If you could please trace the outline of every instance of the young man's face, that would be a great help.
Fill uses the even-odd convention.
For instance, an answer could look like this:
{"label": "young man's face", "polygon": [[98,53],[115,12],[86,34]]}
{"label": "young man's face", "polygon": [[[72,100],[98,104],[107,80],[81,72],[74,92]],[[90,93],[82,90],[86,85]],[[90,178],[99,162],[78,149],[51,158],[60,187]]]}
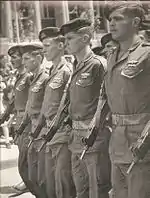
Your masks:
{"label": "young man's face", "polygon": [[53,61],[57,56],[59,52],[59,44],[61,43],[56,41],[52,38],[47,38],[43,40],[43,44],[44,54],[48,62],[49,61]]}
{"label": "young man's face", "polygon": [[83,34],[76,33],[72,32],[68,32],[70,33],[65,34],[65,45],[66,49],[69,54],[75,55],[80,52],[83,47],[84,47],[83,38]]}
{"label": "young man's face", "polygon": [[110,24],[110,31],[112,35],[112,38],[115,40],[119,41],[123,41],[130,37],[132,34],[134,30],[133,25],[133,18],[129,16],[125,15],[124,10],[125,9],[118,9],[111,13],[109,18]]}
{"label": "young man's face", "polygon": [[39,64],[38,63],[37,57],[32,55],[30,54],[32,53],[27,53],[29,52],[25,53],[24,53],[22,57],[22,62],[25,67],[27,71],[28,72],[32,72],[36,70]]}
{"label": "young man's face", "polygon": [[22,63],[22,59],[21,55],[17,52],[11,55],[11,64],[12,64],[14,69],[19,69],[17,68],[21,67]]}

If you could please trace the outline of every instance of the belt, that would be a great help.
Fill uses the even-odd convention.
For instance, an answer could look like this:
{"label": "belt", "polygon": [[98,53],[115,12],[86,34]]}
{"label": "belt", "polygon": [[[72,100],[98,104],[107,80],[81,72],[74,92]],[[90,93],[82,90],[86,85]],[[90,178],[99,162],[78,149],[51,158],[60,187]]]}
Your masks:
{"label": "belt", "polygon": [[132,125],[146,124],[150,119],[150,113],[139,113],[141,114],[136,114],[124,115],[116,114],[112,114],[112,124],[115,125],[121,126]]}
{"label": "belt", "polygon": [[88,129],[91,121],[91,119],[87,119],[89,120],[79,121],[72,120],[72,128],[75,129],[80,130],[84,130]]}

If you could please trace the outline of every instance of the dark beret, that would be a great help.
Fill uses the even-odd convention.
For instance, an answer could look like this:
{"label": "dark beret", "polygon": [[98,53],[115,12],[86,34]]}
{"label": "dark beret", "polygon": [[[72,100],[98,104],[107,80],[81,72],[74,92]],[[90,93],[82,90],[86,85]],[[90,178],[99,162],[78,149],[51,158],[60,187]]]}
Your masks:
{"label": "dark beret", "polygon": [[104,48],[106,44],[107,43],[110,41],[114,41],[113,40],[111,33],[107,33],[109,34],[105,34],[101,39],[101,44]]}
{"label": "dark beret", "polygon": [[8,51],[8,55],[11,56],[15,53],[18,52],[21,56],[22,54],[22,45],[17,45],[10,47]]}
{"label": "dark beret", "polygon": [[150,30],[150,19],[148,19],[144,20],[141,24],[141,26],[140,30]]}
{"label": "dark beret", "polygon": [[43,47],[41,43],[30,43],[28,44],[24,44],[22,47],[22,54],[29,52],[29,53],[32,52],[37,51],[41,51],[42,53]]}
{"label": "dark beret", "polygon": [[122,8],[129,9],[130,11],[134,10],[133,11],[132,13],[138,17],[140,17],[143,21],[145,11],[141,3],[137,2],[133,2],[121,1],[111,1],[113,2],[109,2],[105,5],[104,10],[104,15],[109,21],[109,18],[110,14],[114,11]]}
{"label": "dark beret", "polygon": [[91,22],[87,19],[81,18],[76,18],[72,20],[71,20],[65,24],[61,26],[61,29],[60,30],[62,34],[63,35],[69,32],[76,31],[77,31],[82,28],[85,27],[91,26]]}
{"label": "dark beret", "polygon": [[39,32],[39,40],[42,42],[45,38],[49,38],[58,37],[56,36],[60,35],[60,28],[56,27],[47,27],[43,29]]}

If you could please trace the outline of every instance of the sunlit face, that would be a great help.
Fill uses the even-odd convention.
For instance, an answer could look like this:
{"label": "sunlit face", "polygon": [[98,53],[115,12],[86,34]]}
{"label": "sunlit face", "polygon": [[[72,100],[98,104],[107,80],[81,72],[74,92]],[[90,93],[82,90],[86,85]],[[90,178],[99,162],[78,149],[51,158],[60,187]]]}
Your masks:
{"label": "sunlit face", "polygon": [[24,53],[22,57],[22,62],[25,67],[27,71],[28,72],[32,72],[36,70],[38,66],[38,61],[36,56],[31,55],[31,53],[27,53],[29,52],[25,53]]}
{"label": "sunlit face", "polygon": [[20,52],[16,52],[12,54],[11,57],[11,64],[12,64],[14,69],[18,69],[22,64],[22,58],[20,54],[18,53]]}
{"label": "sunlit face", "polygon": [[81,51],[81,48],[82,50],[84,46],[83,39],[83,34],[76,33],[72,32],[67,32],[69,33],[65,34],[65,45],[66,49],[69,54],[75,55]]}
{"label": "sunlit face", "polygon": [[43,40],[43,46],[44,54],[48,62],[49,61],[53,61],[57,56],[59,52],[59,42],[56,41],[52,38],[47,38]]}
{"label": "sunlit face", "polygon": [[125,15],[124,10],[123,8],[116,10],[111,13],[109,18],[110,24],[110,31],[112,35],[112,37],[114,40],[121,41],[125,40],[131,36],[133,31],[134,31],[133,24],[133,18],[129,16]]}

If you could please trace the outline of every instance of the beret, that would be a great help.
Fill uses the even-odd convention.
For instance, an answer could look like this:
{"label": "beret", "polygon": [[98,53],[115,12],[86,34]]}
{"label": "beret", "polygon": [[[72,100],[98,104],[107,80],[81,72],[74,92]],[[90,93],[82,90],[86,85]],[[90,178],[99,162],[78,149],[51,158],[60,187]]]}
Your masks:
{"label": "beret", "polygon": [[109,2],[109,3],[105,5],[104,10],[104,15],[109,21],[109,18],[110,14],[114,11],[122,8],[126,8],[132,10],[133,8],[133,13],[137,16],[141,18],[143,21],[145,11],[144,8],[141,3],[137,2],[133,2],[121,1],[112,1],[114,2]]}
{"label": "beret", "polygon": [[41,43],[31,43],[27,44],[24,44],[22,47],[22,54],[29,52],[38,51],[39,50],[43,50],[43,47]]}
{"label": "beret", "polygon": [[76,31],[77,31],[82,28],[85,27],[91,26],[91,22],[87,19],[81,18],[76,18],[72,20],[71,20],[65,24],[62,25],[60,29],[60,30],[62,34],[63,35],[69,32]]}
{"label": "beret", "polygon": [[147,20],[144,20],[141,24],[140,30],[150,30],[150,19],[145,19]]}
{"label": "beret", "polygon": [[45,38],[49,38],[58,37],[56,36],[60,35],[60,28],[56,27],[47,27],[43,29],[39,32],[39,40],[42,42]]}
{"label": "beret", "polygon": [[22,55],[22,45],[20,44],[21,45],[16,45],[9,48],[8,53],[9,56],[11,56],[15,53],[17,52]]}
{"label": "beret", "polygon": [[107,43],[110,41],[114,41],[113,40],[111,33],[107,33],[109,34],[105,34],[101,39],[101,44],[104,48],[106,44]]}

